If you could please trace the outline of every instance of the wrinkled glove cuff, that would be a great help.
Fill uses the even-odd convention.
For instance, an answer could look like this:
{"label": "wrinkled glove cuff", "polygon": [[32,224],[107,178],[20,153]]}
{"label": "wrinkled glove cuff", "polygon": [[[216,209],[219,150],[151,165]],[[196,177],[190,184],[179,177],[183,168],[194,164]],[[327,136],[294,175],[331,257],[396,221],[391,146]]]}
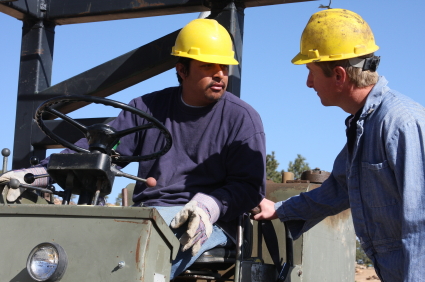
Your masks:
{"label": "wrinkled glove cuff", "polygon": [[208,213],[210,217],[210,221],[213,225],[218,219],[220,214],[220,209],[214,198],[202,193],[198,193],[190,200],[194,200],[198,202],[198,206],[200,204],[202,205],[204,210],[206,209],[207,215]]}

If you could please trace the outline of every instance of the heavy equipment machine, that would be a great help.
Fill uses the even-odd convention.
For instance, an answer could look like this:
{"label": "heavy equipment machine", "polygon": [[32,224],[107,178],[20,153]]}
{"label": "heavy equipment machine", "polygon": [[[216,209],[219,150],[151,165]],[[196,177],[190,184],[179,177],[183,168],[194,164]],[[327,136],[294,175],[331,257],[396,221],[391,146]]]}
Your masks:
{"label": "heavy equipment machine", "polygon": [[[171,262],[179,249],[179,242],[156,210],[149,208],[96,206],[98,197],[110,194],[115,176],[124,176],[137,181],[147,180],[119,172],[113,164],[118,160],[135,161],[158,157],[167,152],[172,138],[162,124],[141,112],[124,104],[103,98],[156,75],[173,67],[177,59],[169,54],[179,30],[55,85],[50,85],[51,77],[55,26],[60,25],[190,12],[210,12],[210,17],[220,22],[231,34],[237,59],[242,62],[242,49],[244,8],[298,2],[305,0],[166,0],[162,1],[152,0],[139,1],[125,0],[0,0],[0,11],[23,21],[22,48],[18,93],[12,169],[27,167],[29,159],[45,159],[47,147],[68,147],[78,152],[70,155],[56,154],[51,156],[48,172],[64,191],[58,191],[53,187],[42,189],[31,186],[32,179],[46,175],[27,175],[27,183],[9,182],[10,190],[22,187],[28,188],[16,202],[7,202],[7,188],[1,187],[0,204],[0,221],[3,238],[8,238],[8,243],[2,245],[0,272],[0,281],[145,281],[154,282],[169,281]],[[355,239],[349,211],[325,220],[293,243],[279,221],[273,222],[274,228],[268,223],[253,224],[246,215],[239,219],[239,242],[234,250],[212,250],[206,253],[186,272],[175,281],[271,281],[283,278],[278,273],[286,275],[285,281],[354,281]],[[64,114],[77,110],[89,103],[100,103],[128,110],[149,120],[152,127],[161,130],[168,142],[160,152],[134,159],[114,155],[112,149],[118,136],[129,132],[116,132],[104,125],[111,118],[95,118],[79,120],[71,120]],[[267,183],[267,198],[278,201],[317,187],[319,182],[301,182]],[[98,138],[89,150],[74,147],[77,131],[96,133]],[[228,91],[240,96],[241,66],[230,66]],[[69,205],[72,194],[78,195],[78,205]],[[54,195],[62,198],[62,205],[52,205]],[[9,157],[10,151],[2,150],[3,157]],[[265,240],[274,250],[268,252]],[[276,237],[270,234],[276,229]]]}

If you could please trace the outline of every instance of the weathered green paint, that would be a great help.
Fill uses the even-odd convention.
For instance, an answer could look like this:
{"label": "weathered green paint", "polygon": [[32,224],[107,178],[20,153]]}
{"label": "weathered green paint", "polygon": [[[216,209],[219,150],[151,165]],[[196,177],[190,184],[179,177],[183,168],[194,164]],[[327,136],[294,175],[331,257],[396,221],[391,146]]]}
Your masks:
{"label": "weathered green paint", "polygon": [[[355,273],[354,265],[355,259],[355,234],[350,210],[346,210],[337,215],[328,217],[304,234],[298,239],[294,241],[294,267],[291,272],[290,282],[353,282]],[[321,185],[306,183],[267,183],[266,194],[266,198],[276,202],[281,201],[293,196],[319,187]],[[286,257],[285,248],[284,225],[277,219],[272,222],[278,235],[280,254],[284,261]],[[265,263],[273,264],[263,240],[262,251],[262,255]],[[254,222],[254,247],[253,256],[257,256],[257,231],[256,222]]]}
{"label": "weathered green paint", "polygon": [[[33,247],[43,242],[56,242],[63,247],[68,257],[68,267],[61,282],[74,281],[154,281],[154,275],[164,275],[166,280],[169,276],[172,259],[176,256],[180,243],[155,209],[151,208],[75,206],[43,205],[0,205],[0,222],[3,238],[10,238],[9,243],[2,246],[1,259],[4,263],[0,264],[0,272],[2,276],[2,281],[20,282],[33,281],[26,272],[26,260]],[[118,265],[120,261],[125,261],[125,267],[119,270]]]}

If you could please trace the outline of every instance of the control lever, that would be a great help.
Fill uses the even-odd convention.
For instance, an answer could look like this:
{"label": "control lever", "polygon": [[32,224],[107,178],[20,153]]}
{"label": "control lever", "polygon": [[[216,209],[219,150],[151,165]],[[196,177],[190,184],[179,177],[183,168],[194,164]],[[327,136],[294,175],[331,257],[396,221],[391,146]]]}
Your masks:
{"label": "control lever", "polygon": [[36,179],[45,177],[49,177],[49,174],[45,174],[35,175],[31,173],[28,173],[24,175],[24,181],[28,184],[32,184],[35,180]]}
{"label": "control lever", "polygon": [[2,173],[5,173],[7,171],[7,167],[8,157],[10,154],[10,150],[7,148],[3,148],[5,149],[2,149],[1,153],[3,156],[3,164]]}
{"label": "control lever", "polygon": [[62,191],[55,191],[55,189],[53,185],[51,185],[50,184],[49,189],[37,187],[26,184],[22,184],[18,179],[12,178],[11,178],[8,184],[9,187],[13,189],[24,188],[38,191],[48,193],[57,195],[61,197],[64,197],[65,193]]}
{"label": "control lever", "polygon": [[[285,221],[284,224],[285,228],[286,250],[286,261],[281,265],[280,261],[280,257],[277,236],[272,222],[268,220],[259,220],[258,223],[259,232],[258,237],[263,237],[270,255],[276,268],[278,272],[278,276],[276,282],[284,282],[288,276],[293,265],[293,238]],[[255,215],[261,212],[259,205],[251,210],[251,214]],[[260,247],[260,238],[258,244]]]}
{"label": "control lever", "polygon": [[111,166],[111,170],[114,174],[116,176],[121,177],[125,177],[138,181],[145,182],[148,187],[152,187],[156,186],[157,182],[153,177],[150,177],[146,179],[140,178],[123,172],[119,170],[114,166]]}
{"label": "control lever", "polygon": [[[35,175],[31,173],[28,173],[24,175],[24,180],[27,184],[31,184],[34,183],[35,179],[46,177],[49,177],[49,174],[45,174]],[[37,165],[39,162],[37,157],[33,156],[32,158],[31,156],[30,163],[33,165]],[[42,196],[47,200],[46,195],[39,195]],[[50,201],[54,200],[51,198],[49,198]],[[53,187],[55,186],[50,186]]]}
{"label": "control lever", "polygon": [[30,162],[31,166],[34,166],[39,164],[39,160],[38,157],[34,156],[33,155],[30,159]]}

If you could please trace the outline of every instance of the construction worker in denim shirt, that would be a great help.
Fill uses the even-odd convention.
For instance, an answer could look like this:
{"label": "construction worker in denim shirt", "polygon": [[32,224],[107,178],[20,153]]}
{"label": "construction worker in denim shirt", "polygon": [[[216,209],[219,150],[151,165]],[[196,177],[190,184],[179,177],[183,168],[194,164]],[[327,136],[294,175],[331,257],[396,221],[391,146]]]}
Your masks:
{"label": "construction worker in denim shirt", "polygon": [[297,65],[306,64],[308,71],[307,86],[315,90],[324,106],[338,106],[351,115],[345,120],[346,126],[347,143],[335,160],[333,170],[330,176],[321,187],[277,203],[264,198],[260,205],[261,212],[253,217],[258,220],[278,218],[286,223],[295,239],[325,218],[351,208],[355,231],[365,252],[373,262],[376,272],[383,282],[414,282],[425,281],[425,153],[424,149],[425,129],[425,108],[409,98],[389,88],[387,80],[375,72],[380,58],[373,54],[378,50],[372,31],[366,22],[358,15],[350,11],[341,9],[329,9],[313,14],[303,32],[301,39],[301,51],[291,62]]}

